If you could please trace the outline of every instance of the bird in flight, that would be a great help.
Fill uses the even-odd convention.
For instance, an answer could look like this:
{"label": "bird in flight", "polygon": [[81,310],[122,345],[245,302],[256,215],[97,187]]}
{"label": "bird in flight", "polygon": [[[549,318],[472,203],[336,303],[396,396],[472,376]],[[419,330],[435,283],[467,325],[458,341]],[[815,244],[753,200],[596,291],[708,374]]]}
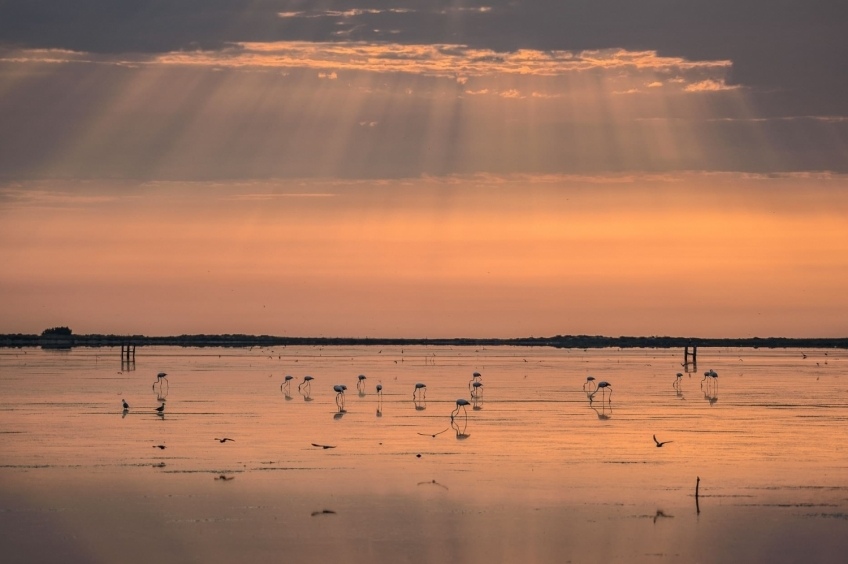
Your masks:
{"label": "bird in flight", "polygon": [[159,448],[160,450],[164,450],[166,447],[166,445],[158,444],[160,445],[152,445],[153,448]]}
{"label": "bird in flight", "polygon": [[673,442],[674,441],[664,441],[662,442],[658,441],[655,435],[653,435],[653,439],[656,444],[656,447],[661,447],[665,444]]}
{"label": "bird in flight", "polygon": [[428,433],[424,433],[418,432],[417,434],[424,436],[430,436],[434,438],[438,435],[443,433],[447,431],[449,429],[447,428],[443,430],[433,434]]}
{"label": "bird in flight", "polygon": [[220,443],[224,443],[228,441],[236,442],[232,439],[227,437],[223,437],[225,438],[217,438],[213,439],[216,440],[220,442]]}
{"label": "bird in flight", "polygon": [[312,442],[312,446],[321,448],[326,449],[336,448],[336,446],[334,445],[325,445],[313,443]]}

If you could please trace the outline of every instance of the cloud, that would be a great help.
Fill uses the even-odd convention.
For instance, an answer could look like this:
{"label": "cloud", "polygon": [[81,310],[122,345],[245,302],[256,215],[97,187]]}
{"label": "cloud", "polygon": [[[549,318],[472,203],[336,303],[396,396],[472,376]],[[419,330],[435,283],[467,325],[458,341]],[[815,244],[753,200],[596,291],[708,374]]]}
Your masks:
{"label": "cloud", "polygon": [[738,89],[739,85],[728,85],[722,80],[709,79],[690,84],[689,84],[683,89],[688,92],[712,92]]}

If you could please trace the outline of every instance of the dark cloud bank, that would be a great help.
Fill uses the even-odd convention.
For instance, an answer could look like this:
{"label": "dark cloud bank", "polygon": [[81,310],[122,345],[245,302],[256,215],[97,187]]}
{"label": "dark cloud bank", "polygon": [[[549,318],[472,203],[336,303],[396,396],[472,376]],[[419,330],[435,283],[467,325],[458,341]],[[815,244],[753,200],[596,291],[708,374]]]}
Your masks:
{"label": "dark cloud bank", "polygon": [[758,93],[757,106],[763,115],[848,115],[848,74],[843,70],[848,53],[848,3],[829,0],[562,0],[468,2],[355,0],[314,2],[283,0],[154,0],[123,2],[112,0],[6,0],[0,3],[0,43],[7,45],[58,48],[106,53],[129,52],[155,53],[182,49],[217,48],[236,41],[308,40],[313,41],[353,40],[460,44],[503,51],[521,48],[575,50],[614,47],[636,50],[657,50],[661,54],[699,60],[725,59],[734,62],[730,82],[754,88]]}

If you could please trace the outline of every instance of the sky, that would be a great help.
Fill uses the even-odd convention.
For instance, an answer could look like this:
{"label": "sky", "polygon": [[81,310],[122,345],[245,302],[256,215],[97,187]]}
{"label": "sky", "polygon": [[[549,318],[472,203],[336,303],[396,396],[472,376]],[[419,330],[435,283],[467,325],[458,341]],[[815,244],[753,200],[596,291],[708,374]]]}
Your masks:
{"label": "sky", "polygon": [[226,333],[340,337],[513,337],[567,334],[720,337],[845,337],[848,333],[848,42],[848,5],[831,0],[589,0],[457,2],[210,0],[116,2],[112,0],[6,0],[0,3],[0,327],[0,333],[38,333],[51,326],[70,326],[75,333],[171,335]]}

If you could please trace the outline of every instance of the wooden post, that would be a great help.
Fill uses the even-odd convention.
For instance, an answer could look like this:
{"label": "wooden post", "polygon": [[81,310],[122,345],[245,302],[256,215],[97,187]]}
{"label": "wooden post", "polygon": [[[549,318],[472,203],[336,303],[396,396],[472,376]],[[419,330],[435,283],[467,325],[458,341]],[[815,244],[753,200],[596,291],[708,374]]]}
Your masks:
{"label": "wooden post", "polygon": [[701,478],[697,477],[695,495],[696,507],[696,511],[698,515],[700,513],[699,504],[699,487],[700,479]]}
{"label": "wooden post", "polygon": [[135,345],[129,344],[121,344],[121,369],[129,371],[135,369]]}

